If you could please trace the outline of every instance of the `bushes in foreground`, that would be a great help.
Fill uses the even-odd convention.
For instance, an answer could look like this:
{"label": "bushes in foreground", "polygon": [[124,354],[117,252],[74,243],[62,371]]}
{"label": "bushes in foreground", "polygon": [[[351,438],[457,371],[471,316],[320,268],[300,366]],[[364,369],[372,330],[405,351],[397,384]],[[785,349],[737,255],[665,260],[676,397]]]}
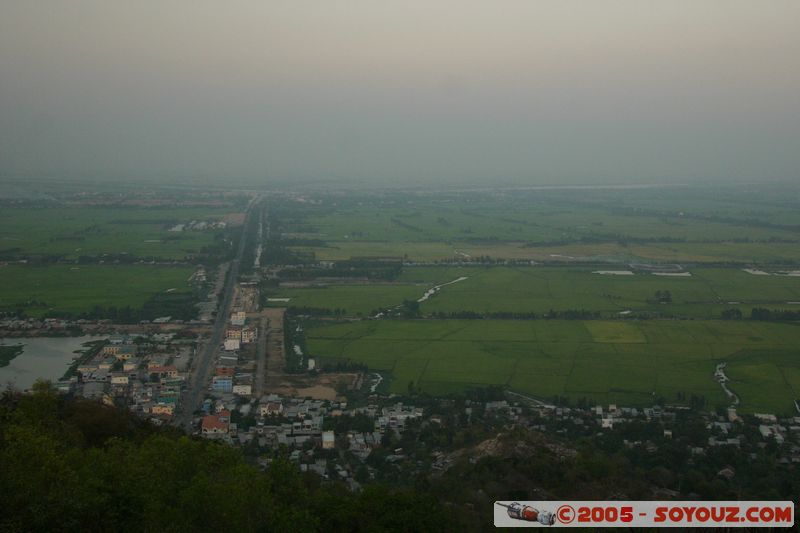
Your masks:
{"label": "bushes in foreground", "polygon": [[193,439],[172,429],[158,430],[128,414],[92,402],[66,399],[56,394],[48,385],[39,384],[32,396],[6,392],[0,402],[0,531],[315,531],[446,530],[448,526],[438,502],[427,496],[409,492],[394,492],[377,485],[355,495],[335,485],[320,485],[317,480],[303,477],[292,464],[277,460],[265,472],[247,462],[238,450],[226,445]]}

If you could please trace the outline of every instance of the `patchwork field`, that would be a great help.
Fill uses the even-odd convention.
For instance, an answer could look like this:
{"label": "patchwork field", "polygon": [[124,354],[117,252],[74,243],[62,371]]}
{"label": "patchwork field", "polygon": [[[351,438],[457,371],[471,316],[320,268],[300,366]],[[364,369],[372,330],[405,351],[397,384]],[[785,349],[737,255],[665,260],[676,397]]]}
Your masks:
{"label": "patchwork field", "polygon": [[[316,307],[345,310],[346,314],[365,317],[371,310],[399,305],[403,300],[420,298],[427,288],[462,277],[468,279],[444,287],[421,305],[423,314],[469,311],[480,313],[515,312],[544,314],[551,310],[560,311],[576,309],[598,312],[607,317],[617,317],[626,312],[644,312],[679,317],[702,318],[719,318],[725,309],[738,308],[746,317],[753,307],[800,309],[800,299],[800,277],[775,275],[767,276],[754,275],[735,268],[725,269],[693,268],[690,277],[660,276],[643,271],[630,276],[601,275],[588,268],[534,266],[526,267],[406,267],[396,283],[327,284],[319,287],[278,289],[274,296],[290,299],[288,305],[295,307]],[[670,291],[671,303],[660,303],[655,295],[659,291]]]}
{"label": "patchwork field", "polygon": [[317,259],[326,260],[392,256],[415,261],[437,261],[488,256],[492,258],[545,261],[626,260],[759,263],[800,261],[800,216],[790,203],[794,191],[760,192],[761,202],[753,203],[753,191],[737,191],[721,199],[719,190],[696,188],[688,190],[672,190],[508,191],[457,194],[335,197],[275,206],[285,214],[282,229],[296,251],[313,252]]}
{"label": "patchwork field", "polygon": [[321,287],[295,288],[280,289],[274,297],[280,299],[289,298],[289,302],[278,301],[267,304],[280,307],[290,306],[296,308],[308,307],[344,310],[346,315],[357,316],[368,316],[376,309],[395,306],[406,300],[417,300],[427,288],[424,284],[395,284],[383,283],[381,284],[361,284],[333,285]]}
{"label": "patchwork field", "polygon": [[704,398],[708,406],[727,405],[725,396],[713,377],[716,362],[727,361],[732,390],[741,396],[741,411],[792,412],[792,401],[800,396],[800,327],[794,325],[752,322],[690,321],[576,321],[386,320],[358,322],[314,327],[307,334],[307,351],[323,360],[349,360],[365,363],[373,370],[385,372],[391,376],[391,391],[402,392],[412,385],[430,393],[444,393],[475,386],[498,385],[542,399],[564,396],[574,401],[584,398],[601,403],[616,402],[628,405],[652,405],[659,397],[670,403],[687,403],[693,395]]}
{"label": "patchwork field", "polygon": [[154,257],[164,259],[179,259],[201,253],[203,248],[212,244],[217,231],[212,230],[170,231],[174,226],[192,221],[221,221],[231,214],[231,209],[199,208],[137,208],[129,207],[116,209],[91,207],[79,208],[60,207],[56,208],[30,208],[26,209],[6,208],[0,211],[0,252],[5,256],[62,256],[69,259],[84,256],[99,256],[103,254],[124,254],[136,257]]}
{"label": "patchwork field", "polygon": [[785,229],[731,221],[723,222],[688,218],[679,213],[651,214],[641,210],[622,213],[606,207],[555,205],[533,195],[528,202],[520,203],[512,200],[464,202],[457,205],[419,200],[400,206],[380,206],[361,205],[334,211],[311,211],[303,220],[304,230],[322,239],[379,242],[420,241],[451,242],[461,240],[483,241],[500,240],[546,244],[554,241],[625,237],[630,239],[703,241],[796,239],[796,232]]}
{"label": "patchwork field", "polygon": [[[625,276],[596,274],[592,269],[531,267],[519,268],[496,268],[453,269],[452,276],[468,276],[468,280],[445,287],[423,305],[423,312],[455,312],[461,310],[490,313],[503,311],[544,313],[550,310],[582,309],[600,312],[607,316],[616,316],[627,311],[657,313],[671,316],[701,318],[716,318],[725,309],[738,308],[746,315],[753,306],[792,308],[800,306],[788,303],[800,301],[800,277],[786,276],[756,276],[738,269],[691,269],[691,277],[659,276],[645,271]],[[427,272],[409,269],[403,274],[406,279],[424,278]],[[655,297],[658,291],[669,291],[671,301],[663,304]]]}
{"label": "patchwork field", "polygon": [[433,261],[460,260],[487,256],[495,259],[569,262],[592,261],[637,261],[719,263],[733,262],[744,263],[763,263],[800,262],[800,247],[795,243],[705,243],[633,244],[625,246],[615,243],[605,243],[531,246],[523,242],[514,241],[491,243],[402,241],[389,243],[388,242],[346,241],[330,241],[324,246],[291,246],[293,250],[305,253],[313,252],[315,259],[335,261],[374,257],[403,257],[410,261],[428,262]]}
{"label": "patchwork field", "polygon": [[53,265],[43,266],[8,265],[0,267],[0,312],[14,311],[21,309],[29,316],[41,316],[51,313],[65,313],[76,314],[89,311],[95,306],[139,309],[149,300],[160,293],[167,291],[172,295],[191,291],[187,280],[194,270],[190,267],[173,267],[149,265]]}

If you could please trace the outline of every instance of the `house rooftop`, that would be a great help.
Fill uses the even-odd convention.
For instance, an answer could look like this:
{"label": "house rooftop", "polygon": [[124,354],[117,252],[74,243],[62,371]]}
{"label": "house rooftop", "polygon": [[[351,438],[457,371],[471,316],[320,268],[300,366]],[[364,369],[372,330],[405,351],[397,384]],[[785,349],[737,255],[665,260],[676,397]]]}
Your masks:
{"label": "house rooftop", "polygon": [[208,415],[202,418],[202,430],[227,430],[228,427],[228,423],[222,421],[218,416],[214,415]]}

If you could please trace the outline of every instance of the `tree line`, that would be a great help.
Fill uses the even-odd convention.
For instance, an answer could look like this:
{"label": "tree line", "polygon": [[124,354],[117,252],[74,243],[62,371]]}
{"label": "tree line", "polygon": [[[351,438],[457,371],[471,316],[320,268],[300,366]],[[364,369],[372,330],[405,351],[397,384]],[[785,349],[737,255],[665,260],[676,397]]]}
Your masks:
{"label": "tree line", "polygon": [[124,412],[91,401],[68,399],[55,393],[49,384],[39,383],[31,396],[5,391],[0,400],[0,531],[243,531],[456,531],[459,517],[430,495],[406,489],[393,490],[383,485],[370,486],[356,495],[337,483],[322,483],[313,474],[304,476],[288,460],[274,459],[264,472],[246,460],[241,451],[224,444],[189,438],[175,429],[159,429]]}
{"label": "tree line", "polygon": [[[772,309],[757,307],[759,308],[752,308],[750,312],[750,319],[761,321],[795,321],[800,320],[800,310]],[[729,308],[721,312],[721,318],[728,320],[739,320],[744,318],[743,312],[737,308]]]}

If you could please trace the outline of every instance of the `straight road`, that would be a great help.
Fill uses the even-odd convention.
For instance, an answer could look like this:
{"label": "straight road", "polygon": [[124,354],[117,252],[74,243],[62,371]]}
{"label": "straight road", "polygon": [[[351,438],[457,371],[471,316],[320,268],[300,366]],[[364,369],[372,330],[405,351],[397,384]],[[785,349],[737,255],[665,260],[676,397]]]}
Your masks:
{"label": "straight road", "polygon": [[256,196],[250,203],[247,208],[240,241],[236,256],[228,270],[222,300],[219,307],[211,335],[207,342],[198,350],[193,364],[194,370],[190,375],[188,387],[183,396],[180,406],[180,411],[174,419],[174,423],[191,431],[193,414],[201,406],[205,391],[212,378],[214,357],[223,341],[235,289],[239,273],[239,268],[246,244],[248,222],[260,197]]}
{"label": "straight road", "polygon": [[259,321],[259,326],[257,344],[257,361],[256,376],[253,393],[256,398],[261,398],[265,393],[266,368],[267,350],[267,343],[269,338],[270,332],[269,320],[266,315],[262,311]]}

